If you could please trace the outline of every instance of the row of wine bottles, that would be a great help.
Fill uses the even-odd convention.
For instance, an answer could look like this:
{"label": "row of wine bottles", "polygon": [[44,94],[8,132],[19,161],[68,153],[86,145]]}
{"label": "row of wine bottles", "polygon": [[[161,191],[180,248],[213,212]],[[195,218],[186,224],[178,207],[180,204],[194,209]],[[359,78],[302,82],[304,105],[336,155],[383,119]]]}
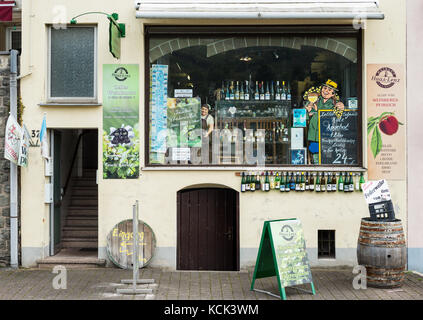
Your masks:
{"label": "row of wine bottles", "polygon": [[248,80],[243,81],[227,81],[225,85],[225,81],[222,81],[221,95],[220,99],[229,101],[236,100],[261,100],[268,101],[273,100],[280,101],[284,100],[289,101],[291,100],[291,90],[289,81],[286,86],[285,81],[280,82],[276,80],[276,84],[273,80],[271,81],[255,81],[255,85],[251,86]]}
{"label": "row of wine bottles", "polygon": [[[358,178],[359,173],[345,172],[338,173],[324,172],[315,172],[311,173],[297,172],[285,172],[281,173],[277,172],[267,172],[254,173],[242,173],[241,188],[241,192],[261,190],[266,192],[272,190],[278,190],[282,192],[298,191],[333,192],[339,191],[342,192],[347,192],[362,191],[362,186],[365,181],[363,173],[362,172]],[[357,179],[353,177],[357,175]]]}

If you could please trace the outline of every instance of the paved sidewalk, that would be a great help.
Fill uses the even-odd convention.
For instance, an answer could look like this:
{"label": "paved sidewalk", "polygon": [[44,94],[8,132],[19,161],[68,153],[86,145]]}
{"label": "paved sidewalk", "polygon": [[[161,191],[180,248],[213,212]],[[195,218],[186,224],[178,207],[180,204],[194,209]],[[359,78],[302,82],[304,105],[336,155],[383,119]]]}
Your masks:
{"label": "paved sidewalk", "polygon": [[[132,279],[132,271],[113,268],[100,268],[96,269],[67,269],[67,289],[54,289],[52,284],[54,277],[59,276],[50,270],[32,269],[0,269],[0,300],[62,300],[66,299],[75,300],[135,299],[140,300],[277,300],[277,298],[257,292],[250,291],[252,271],[228,272],[199,272],[169,271],[152,268],[148,268],[140,270],[140,278],[154,278],[157,283],[149,285],[139,285],[140,288],[146,287],[153,288],[153,294],[125,295],[115,293],[117,288],[123,288],[128,286],[120,284],[120,279]],[[354,290],[352,284],[354,276],[351,269],[311,269],[316,290],[315,296],[293,288],[286,288],[287,300],[423,300],[423,276],[408,272],[402,288],[392,289],[383,289],[369,288],[365,290]],[[256,280],[255,288],[272,292],[278,294],[277,282],[276,277]],[[298,287],[309,290],[309,284]]]}

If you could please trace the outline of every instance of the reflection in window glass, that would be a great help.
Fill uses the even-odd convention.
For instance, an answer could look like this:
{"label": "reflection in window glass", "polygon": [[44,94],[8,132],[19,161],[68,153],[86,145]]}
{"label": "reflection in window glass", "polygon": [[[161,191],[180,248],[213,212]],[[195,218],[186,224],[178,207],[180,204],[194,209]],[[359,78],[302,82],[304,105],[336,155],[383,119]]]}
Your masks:
{"label": "reflection in window glass", "polygon": [[150,86],[150,117],[149,164],[180,165],[315,165],[320,164],[343,165],[358,165],[358,121],[359,117],[357,73],[357,39],[344,37],[260,36],[238,37],[184,37],[166,38],[159,36],[149,36]]}

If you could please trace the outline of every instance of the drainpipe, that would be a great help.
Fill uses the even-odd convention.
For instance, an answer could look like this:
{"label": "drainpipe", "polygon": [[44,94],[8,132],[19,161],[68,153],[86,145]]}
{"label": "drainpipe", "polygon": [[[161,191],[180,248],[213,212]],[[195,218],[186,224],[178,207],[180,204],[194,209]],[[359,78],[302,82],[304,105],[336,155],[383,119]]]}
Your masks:
{"label": "drainpipe", "polygon": [[[17,164],[10,162],[10,264],[12,268],[18,268],[18,205],[17,201],[18,193]],[[17,120],[17,68],[18,50],[11,50],[10,53],[10,112]]]}

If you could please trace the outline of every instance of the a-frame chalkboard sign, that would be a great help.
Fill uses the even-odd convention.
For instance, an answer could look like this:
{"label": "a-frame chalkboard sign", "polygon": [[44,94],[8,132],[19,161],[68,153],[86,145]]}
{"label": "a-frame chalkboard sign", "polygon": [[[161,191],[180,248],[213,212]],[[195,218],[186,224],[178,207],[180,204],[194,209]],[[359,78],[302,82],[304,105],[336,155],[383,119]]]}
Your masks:
{"label": "a-frame chalkboard sign", "polygon": [[255,280],[261,278],[276,276],[278,282],[281,300],[286,300],[285,288],[291,286],[309,283],[311,284],[311,292],[305,291],[315,295],[315,291],[308,259],[305,247],[305,242],[301,222],[297,219],[284,219],[280,220],[265,221],[263,228],[261,240],[251,286],[251,290],[269,294],[278,297],[278,296],[269,292],[257,289],[254,289]]}

